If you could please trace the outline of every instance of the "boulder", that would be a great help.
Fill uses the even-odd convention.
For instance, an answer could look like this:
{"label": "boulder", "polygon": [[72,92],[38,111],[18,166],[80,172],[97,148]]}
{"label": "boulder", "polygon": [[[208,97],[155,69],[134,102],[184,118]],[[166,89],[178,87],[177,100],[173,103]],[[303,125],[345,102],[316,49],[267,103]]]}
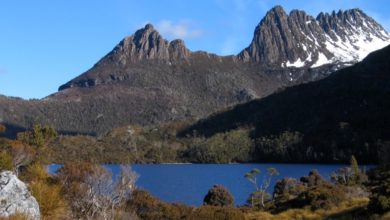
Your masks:
{"label": "boulder", "polygon": [[28,216],[32,220],[40,220],[40,212],[38,203],[34,197],[32,196],[27,187],[26,184],[21,181],[10,171],[4,171],[0,173],[0,217],[8,217],[14,214],[19,213],[23,213]]}

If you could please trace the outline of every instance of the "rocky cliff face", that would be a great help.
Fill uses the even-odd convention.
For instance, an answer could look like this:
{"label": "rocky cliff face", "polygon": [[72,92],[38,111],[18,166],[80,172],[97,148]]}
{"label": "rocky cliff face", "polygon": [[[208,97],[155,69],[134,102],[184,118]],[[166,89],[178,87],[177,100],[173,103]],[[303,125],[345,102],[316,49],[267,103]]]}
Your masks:
{"label": "rocky cliff face", "polygon": [[[354,9],[329,13],[321,13],[315,18],[299,10],[292,10],[288,15],[281,6],[276,6],[269,11],[256,28],[253,39],[249,46],[236,56],[231,56],[231,62],[252,62],[260,64],[263,72],[269,72],[263,66],[274,69],[294,67],[295,68],[316,68],[328,64],[334,67],[330,71],[358,62],[371,52],[390,44],[390,35],[374,20],[359,9]],[[181,40],[175,40],[170,42],[163,38],[150,23],[143,28],[137,31],[131,36],[125,38],[109,53],[105,56],[91,69],[60,87],[59,91],[73,87],[87,87],[131,79],[129,69],[139,65],[183,65],[191,63],[194,59],[205,58],[211,58],[207,62],[221,61],[224,57],[203,53],[193,53],[186,48],[185,43]],[[298,76],[288,76],[289,81],[297,81]],[[310,78],[315,79],[322,78],[315,75]],[[105,72],[101,69],[111,69]]]}
{"label": "rocky cliff face", "polygon": [[328,13],[320,13],[316,19],[302,11],[296,10],[291,11],[289,15],[284,11],[282,7],[278,6],[269,11],[256,28],[251,44],[238,55],[239,59],[246,61],[251,61],[265,63],[269,65],[278,66],[283,68],[288,67],[317,67],[326,64],[350,64],[361,60],[371,52],[382,48],[390,43],[390,35],[384,30],[382,26],[362,11],[358,9]]}
{"label": "rocky cliff face", "polygon": [[[136,31],[134,35],[124,38],[113,50],[104,57],[89,71],[87,73],[93,72],[94,69],[109,67],[107,68],[127,68],[135,64],[147,62],[157,64],[170,64],[185,61],[190,56],[190,52],[186,47],[184,41],[179,39],[169,42],[162,37],[154,28],[151,24],[147,24],[143,29]],[[120,74],[113,72],[104,77],[100,73],[100,77],[93,73],[86,78],[82,78],[81,80],[73,80],[61,86],[58,90],[61,90],[75,86],[84,87],[94,86],[108,81],[109,82],[117,80],[121,81],[126,78],[126,74]]]}
{"label": "rocky cliff face", "polygon": [[32,220],[40,220],[40,213],[39,206],[35,198],[29,192],[26,185],[15,176],[12,172],[8,171],[4,171],[0,173],[0,217],[4,217],[6,218],[13,215],[17,213],[23,213],[27,215]]}
{"label": "rocky cliff face", "polygon": [[113,50],[112,52],[108,54],[106,58],[118,62],[122,65],[126,65],[127,62],[137,62],[145,60],[152,60],[161,62],[172,61],[176,61],[181,59],[185,59],[189,56],[189,52],[182,40],[176,40],[169,42],[162,37],[154,28],[151,24],[147,24],[145,27],[135,32],[135,34],[122,40]]}

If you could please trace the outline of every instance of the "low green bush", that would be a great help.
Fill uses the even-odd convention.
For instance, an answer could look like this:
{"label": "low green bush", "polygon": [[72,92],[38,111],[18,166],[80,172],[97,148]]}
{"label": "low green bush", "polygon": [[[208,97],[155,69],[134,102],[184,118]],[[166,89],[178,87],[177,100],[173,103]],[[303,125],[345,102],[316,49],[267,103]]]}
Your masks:
{"label": "low green bush", "polygon": [[224,186],[220,185],[214,185],[213,188],[210,189],[206,195],[204,199],[204,203],[205,205],[216,206],[224,206],[233,207],[234,205],[234,199],[232,195]]}

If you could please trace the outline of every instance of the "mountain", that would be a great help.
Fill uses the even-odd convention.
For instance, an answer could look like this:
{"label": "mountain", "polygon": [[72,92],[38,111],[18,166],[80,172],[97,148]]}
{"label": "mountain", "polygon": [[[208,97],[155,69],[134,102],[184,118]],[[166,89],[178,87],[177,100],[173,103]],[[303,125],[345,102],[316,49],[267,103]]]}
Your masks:
{"label": "mountain", "polygon": [[[371,54],[361,62],[353,66],[340,70],[321,80],[291,87],[262,99],[255,100],[235,107],[223,112],[217,113],[203,120],[182,131],[180,136],[187,136],[195,133],[201,136],[211,136],[240,128],[253,128],[253,138],[256,139],[259,161],[269,160],[303,162],[317,161],[330,162],[348,162],[349,157],[353,154],[358,157],[361,162],[372,163],[378,162],[378,152],[384,147],[388,147],[390,143],[390,91],[390,46]],[[276,141],[276,143],[282,143],[281,147],[283,154],[279,152],[271,154],[266,153],[264,141]],[[298,139],[297,143],[292,143]]]}
{"label": "mountain", "polygon": [[[120,43],[89,70],[60,87],[59,91],[41,100],[29,101],[0,97],[0,117],[11,126],[28,127],[36,123],[49,124],[64,133],[102,134],[116,127],[132,124],[149,125],[178,120],[191,120],[204,117],[213,112],[231,105],[244,102],[270,94],[278,88],[292,84],[288,79],[281,80],[275,76],[279,74],[287,75],[287,70],[274,70],[275,74],[267,74],[258,64],[244,63],[237,60],[235,56],[222,57],[204,52],[190,52],[182,40],[166,41],[152,25],[148,24],[133,35],[125,38]],[[300,70],[296,70],[298,76]]]}
{"label": "mountain", "polygon": [[[329,14],[320,14],[316,20],[301,11],[294,10],[288,16],[281,7],[277,6],[269,11],[256,28],[251,45],[236,56],[220,56],[201,51],[191,52],[182,40],[174,40],[170,42],[163,38],[153,26],[149,24],[125,38],[91,68],[84,73],[59,87],[59,91],[41,100],[30,101],[0,96],[0,121],[17,130],[28,128],[37,123],[50,125],[64,133],[102,134],[114,128],[131,124],[150,125],[172,121],[195,120],[234,105],[269,95],[283,88],[323,78],[342,66],[361,59],[361,55],[369,50],[373,50],[389,42],[389,34],[378,24],[358,9]],[[360,40],[356,42],[354,36],[358,36]],[[345,60],[340,54],[346,55]]]}
{"label": "mountain", "polygon": [[382,48],[390,43],[390,36],[380,24],[359,9],[354,9],[329,13],[321,13],[315,18],[307,14],[303,11],[296,10],[292,10],[289,15],[285,12],[281,6],[276,6],[268,12],[256,28],[251,44],[238,55],[239,59],[246,61],[260,62],[282,67],[304,67],[302,66],[317,67],[326,64],[350,64],[361,60],[371,52]]}

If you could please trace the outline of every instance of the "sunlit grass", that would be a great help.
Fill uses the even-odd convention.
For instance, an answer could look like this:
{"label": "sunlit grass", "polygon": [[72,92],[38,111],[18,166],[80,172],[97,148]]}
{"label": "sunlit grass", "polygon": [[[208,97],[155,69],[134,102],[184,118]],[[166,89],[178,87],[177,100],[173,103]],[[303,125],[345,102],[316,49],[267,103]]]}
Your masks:
{"label": "sunlit grass", "polygon": [[0,220],[29,220],[28,216],[22,213],[17,213],[8,217],[0,217]]}
{"label": "sunlit grass", "polygon": [[301,209],[291,209],[274,215],[267,212],[251,212],[247,213],[245,217],[248,220],[263,219],[267,220],[298,219],[306,220],[322,219],[328,216],[334,215],[356,209],[357,208],[363,207],[367,205],[370,199],[363,197],[365,198],[353,198],[346,201],[342,202],[338,205],[326,210],[323,209],[311,210],[309,206]]}

